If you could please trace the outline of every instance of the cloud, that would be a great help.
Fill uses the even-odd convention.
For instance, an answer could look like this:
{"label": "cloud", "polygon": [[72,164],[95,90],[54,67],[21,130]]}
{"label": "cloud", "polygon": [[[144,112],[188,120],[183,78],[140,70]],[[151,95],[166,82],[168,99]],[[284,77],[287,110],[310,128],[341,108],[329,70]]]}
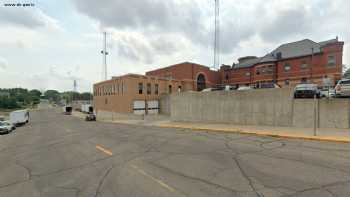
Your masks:
{"label": "cloud", "polygon": [[8,65],[8,63],[6,59],[1,57],[0,58],[0,69],[6,69]]}
{"label": "cloud", "polygon": [[59,24],[58,26],[58,21],[54,19],[46,14],[40,9],[33,7],[7,7],[4,6],[0,7],[0,24],[5,25],[15,26],[19,26],[31,29],[35,29],[45,27],[43,28],[56,29],[60,29]]}
{"label": "cloud", "polygon": [[[73,90],[73,81],[77,79],[78,86],[78,90],[82,92],[85,91],[91,91],[91,87],[92,83],[84,78],[77,75],[68,74],[67,71],[63,69],[61,69],[57,66],[50,66],[47,71],[32,73],[34,74],[25,74],[22,72],[11,72],[7,71],[0,73],[0,79],[4,79],[4,84],[0,84],[4,87],[20,87],[32,89],[42,89],[40,90],[55,89],[61,91],[66,91]],[[79,70],[79,67],[73,67],[73,69],[68,72],[73,73],[77,70]],[[16,78],[15,83],[11,83],[11,79]]]}
{"label": "cloud", "polygon": [[266,22],[260,31],[262,38],[268,41],[275,41],[273,42],[279,41],[287,37],[299,35],[302,35],[312,30],[313,25],[312,20],[313,20],[306,9],[302,7],[293,8],[286,10],[280,11],[275,18]]}
{"label": "cloud", "polygon": [[[201,6],[196,1],[172,0],[162,1],[164,0],[145,0],[141,1],[137,0],[130,0],[126,2],[122,0],[105,0],[103,4],[93,0],[73,0],[78,10],[93,19],[98,21],[103,28],[113,28],[120,31],[131,32],[138,32],[148,36],[154,37],[154,35],[165,36],[164,34],[180,34],[194,43],[194,44],[207,46],[212,44],[211,33],[211,28],[207,28],[206,19],[204,15],[204,10],[200,9]],[[164,42],[163,45],[169,45],[169,42]],[[97,9],[90,9],[93,7]]]}

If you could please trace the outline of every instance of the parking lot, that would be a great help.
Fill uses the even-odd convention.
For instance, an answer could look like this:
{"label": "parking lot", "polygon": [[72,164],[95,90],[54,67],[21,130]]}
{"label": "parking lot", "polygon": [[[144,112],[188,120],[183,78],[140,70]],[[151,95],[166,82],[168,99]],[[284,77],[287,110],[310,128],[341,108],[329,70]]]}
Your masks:
{"label": "parking lot", "polygon": [[318,196],[348,196],[350,183],[350,144],[294,140],[283,140],[275,138],[261,137],[247,135],[194,132],[183,129],[173,129],[94,122],[86,122],[75,117],[62,115],[58,109],[46,109],[31,113],[31,122],[8,135],[0,136],[0,196],[24,196],[28,197],[41,196],[75,196],[151,196],[253,196]]}

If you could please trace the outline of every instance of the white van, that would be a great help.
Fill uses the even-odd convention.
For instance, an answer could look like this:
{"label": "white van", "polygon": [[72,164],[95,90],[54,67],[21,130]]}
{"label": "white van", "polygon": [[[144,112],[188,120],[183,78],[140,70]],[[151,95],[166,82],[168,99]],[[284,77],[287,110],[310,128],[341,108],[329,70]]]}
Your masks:
{"label": "white van", "polygon": [[19,111],[14,111],[10,113],[10,122],[15,125],[19,125],[24,124],[29,122],[29,111],[27,110],[17,110]]}

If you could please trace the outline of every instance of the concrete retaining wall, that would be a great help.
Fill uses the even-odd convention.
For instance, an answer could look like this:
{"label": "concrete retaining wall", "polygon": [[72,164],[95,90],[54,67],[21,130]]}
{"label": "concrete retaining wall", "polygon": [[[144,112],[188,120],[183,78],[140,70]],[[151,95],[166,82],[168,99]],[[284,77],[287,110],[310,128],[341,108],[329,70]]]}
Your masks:
{"label": "concrete retaining wall", "polygon": [[136,115],[132,114],[111,112],[107,111],[102,111],[100,110],[96,112],[96,116],[97,120],[107,121],[122,120],[142,120],[143,118],[143,116]]}
{"label": "concrete retaining wall", "polygon": [[171,95],[170,102],[170,109],[171,119],[175,121],[185,121],[223,123],[228,123],[242,125],[252,125],[302,127],[309,128],[313,127],[315,118],[317,119],[317,126],[324,128],[350,128],[349,122],[350,118],[349,113],[350,105],[348,99],[326,99],[318,100],[316,104],[316,118],[314,115],[314,103],[313,99],[301,99],[293,100],[293,89],[267,89],[265,90],[239,91],[224,92],[226,91],[210,92],[188,92]]}
{"label": "concrete retaining wall", "polygon": [[159,113],[165,115],[170,115],[171,109],[170,100],[171,96],[170,98],[169,94],[164,94],[160,96],[159,102],[159,106],[160,108]]}

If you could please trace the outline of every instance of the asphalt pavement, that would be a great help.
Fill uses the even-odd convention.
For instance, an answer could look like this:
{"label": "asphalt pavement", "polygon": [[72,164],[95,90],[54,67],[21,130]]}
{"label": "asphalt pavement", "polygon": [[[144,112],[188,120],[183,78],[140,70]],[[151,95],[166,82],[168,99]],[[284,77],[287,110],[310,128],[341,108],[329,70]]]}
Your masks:
{"label": "asphalt pavement", "polygon": [[276,196],[327,197],[348,197],[350,192],[350,144],[282,139],[258,136],[223,133],[197,132],[184,129],[166,128],[98,122],[86,122],[76,117],[62,115],[59,109],[42,109],[31,113],[31,122],[9,134],[0,136],[0,197],[124,197],[212,197],[217,196],[272,197]]}

